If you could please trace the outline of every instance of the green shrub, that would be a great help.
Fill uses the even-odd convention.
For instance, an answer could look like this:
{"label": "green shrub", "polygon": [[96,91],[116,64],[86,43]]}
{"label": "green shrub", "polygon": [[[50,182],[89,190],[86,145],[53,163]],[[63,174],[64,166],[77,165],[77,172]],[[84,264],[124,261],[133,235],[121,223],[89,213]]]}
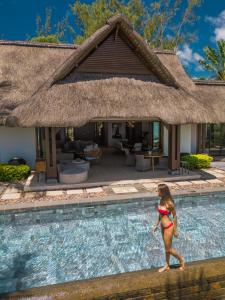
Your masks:
{"label": "green shrub", "polygon": [[30,172],[30,167],[27,165],[21,165],[15,166],[17,165],[11,165],[3,163],[0,163],[0,181],[19,181],[23,179],[27,178]]}
{"label": "green shrub", "polygon": [[183,162],[184,161],[187,161],[189,164],[190,169],[199,169],[208,168],[210,167],[210,163],[213,161],[213,157],[210,156],[206,154],[189,154],[191,155],[186,155],[182,157]]}

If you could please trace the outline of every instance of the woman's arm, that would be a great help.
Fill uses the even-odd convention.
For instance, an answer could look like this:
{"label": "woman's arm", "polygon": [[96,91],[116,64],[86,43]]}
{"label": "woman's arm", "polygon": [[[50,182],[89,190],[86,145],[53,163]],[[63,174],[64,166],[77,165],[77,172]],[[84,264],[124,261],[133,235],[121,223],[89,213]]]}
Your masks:
{"label": "woman's arm", "polygon": [[156,222],[153,226],[153,231],[154,233],[157,229],[160,222],[160,217],[158,213],[158,218]]}
{"label": "woman's arm", "polygon": [[173,216],[174,232],[174,236],[177,237],[178,237],[177,226],[177,216],[175,207],[174,203],[170,201],[168,204],[168,207],[171,212]]}

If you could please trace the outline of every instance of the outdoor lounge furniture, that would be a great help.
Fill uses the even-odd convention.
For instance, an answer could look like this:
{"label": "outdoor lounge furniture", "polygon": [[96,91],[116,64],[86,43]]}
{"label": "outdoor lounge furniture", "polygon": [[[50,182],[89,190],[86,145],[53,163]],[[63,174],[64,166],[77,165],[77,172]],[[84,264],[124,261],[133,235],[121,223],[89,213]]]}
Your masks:
{"label": "outdoor lounge furniture", "polygon": [[88,170],[85,170],[81,168],[78,167],[74,169],[66,169],[62,171],[59,172],[59,182],[64,184],[68,184],[81,183],[87,180],[88,178]]}
{"label": "outdoor lounge furniture", "polygon": [[102,155],[102,151],[98,146],[92,149],[88,148],[89,149],[84,150],[84,157],[86,161],[95,162],[99,161]]}
{"label": "outdoor lounge furniture", "polygon": [[137,171],[146,171],[150,169],[150,158],[145,158],[145,156],[143,155],[137,155],[135,156],[136,158],[136,165],[135,167]]}
{"label": "outdoor lounge furniture", "polygon": [[78,159],[68,163],[64,163],[58,164],[58,172],[59,182],[64,184],[68,184],[79,183],[86,181],[88,178],[88,174],[90,166],[90,163],[86,161],[79,159]]}
{"label": "outdoor lounge furniture", "polygon": [[142,143],[135,143],[133,147],[133,151],[136,152],[140,152],[142,149]]}
{"label": "outdoor lounge furniture", "polygon": [[129,153],[131,152],[127,149],[123,150],[125,151],[126,159],[126,163],[125,161],[126,166],[135,166],[136,159],[135,158],[135,154],[133,153]]}

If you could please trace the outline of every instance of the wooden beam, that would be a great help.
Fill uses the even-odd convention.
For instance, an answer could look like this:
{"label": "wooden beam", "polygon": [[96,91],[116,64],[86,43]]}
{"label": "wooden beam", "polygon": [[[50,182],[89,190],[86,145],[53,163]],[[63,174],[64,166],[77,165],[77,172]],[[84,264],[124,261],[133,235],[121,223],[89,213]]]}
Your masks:
{"label": "wooden beam", "polygon": [[180,167],[180,125],[171,125],[169,126],[168,135],[168,165],[169,173],[171,174],[176,173],[179,171]]}
{"label": "wooden beam", "polygon": [[46,174],[47,178],[57,178],[57,173],[56,154],[56,133],[55,128],[45,128],[45,134],[46,158],[47,168],[47,172]]}

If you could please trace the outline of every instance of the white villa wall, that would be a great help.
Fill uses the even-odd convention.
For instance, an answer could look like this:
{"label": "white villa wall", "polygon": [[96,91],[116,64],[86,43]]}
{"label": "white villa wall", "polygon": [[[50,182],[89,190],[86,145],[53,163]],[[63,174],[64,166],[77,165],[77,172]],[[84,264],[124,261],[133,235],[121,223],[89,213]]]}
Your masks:
{"label": "white villa wall", "polygon": [[[184,124],[186,125],[181,125],[181,129],[180,146],[180,152],[187,153],[196,153],[197,145],[197,125],[193,124]],[[166,127],[164,125],[163,132],[163,154],[164,156],[168,156],[168,131]]]}
{"label": "white villa wall", "polygon": [[191,144],[192,140],[191,135],[191,124],[184,124],[186,125],[181,125],[180,138],[180,152],[183,153],[191,153]]}
{"label": "white villa wall", "polygon": [[15,156],[18,156],[24,158],[30,166],[32,169],[35,166],[36,152],[35,128],[18,128],[0,127],[0,162],[8,162],[9,159]]}
{"label": "white villa wall", "polygon": [[197,149],[197,126],[196,124],[192,124],[191,127],[191,153],[196,153]]}

